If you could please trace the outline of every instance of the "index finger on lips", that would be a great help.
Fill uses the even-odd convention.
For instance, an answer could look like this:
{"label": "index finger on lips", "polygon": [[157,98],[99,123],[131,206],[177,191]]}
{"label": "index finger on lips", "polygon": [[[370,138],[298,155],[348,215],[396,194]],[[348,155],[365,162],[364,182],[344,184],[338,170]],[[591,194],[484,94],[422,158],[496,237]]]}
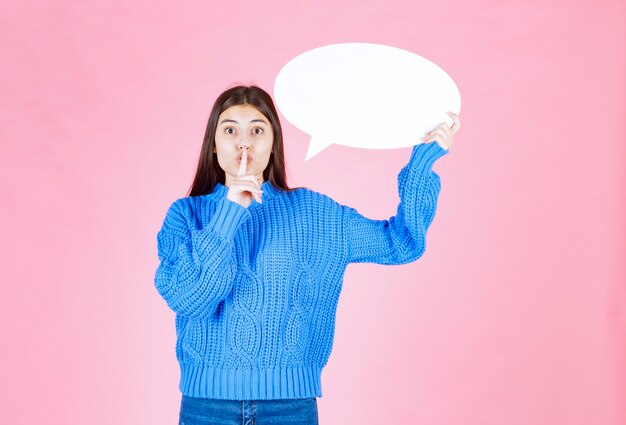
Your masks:
{"label": "index finger on lips", "polygon": [[239,168],[238,172],[238,176],[242,176],[246,174],[247,162],[247,151],[245,148],[242,153],[242,157]]}

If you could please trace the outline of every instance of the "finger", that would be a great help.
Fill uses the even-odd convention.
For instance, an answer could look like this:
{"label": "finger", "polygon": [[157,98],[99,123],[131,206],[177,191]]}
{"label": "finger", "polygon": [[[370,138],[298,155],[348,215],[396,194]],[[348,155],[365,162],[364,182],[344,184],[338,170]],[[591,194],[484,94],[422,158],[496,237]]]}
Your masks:
{"label": "finger", "polygon": [[256,178],[256,176],[251,174],[247,174],[249,175],[238,176],[238,179],[249,181],[253,182],[259,189],[261,187],[261,183],[259,178]]}
{"label": "finger", "polygon": [[437,130],[430,133],[432,134],[428,137],[427,141],[431,140],[430,141],[434,140],[436,141],[443,142],[446,146],[450,144],[450,137],[446,134],[445,133],[443,129],[439,129]]}
{"label": "finger", "polygon": [[248,192],[254,197],[254,198],[257,202],[262,203],[262,199],[263,191],[254,187],[247,187],[241,191],[243,192],[241,193]]}
{"label": "finger", "polygon": [[248,191],[253,192],[259,193],[263,193],[263,190],[257,187],[252,181],[246,180],[240,180],[239,178],[234,180],[231,183],[231,187],[240,192]]}
{"label": "finger", "polygon": [[446,141],[448,138],[447,134],[446,134],[442,128],[438,128],[438,129],[432,132],[431,137],[440,141]]}
{"label": "finger", "polygon": [[238,176],[242,176],[246,174],[247,168],[247,149],[244,149],[242,153],[242,157],[239,168],[238,172]]}
{"label": "finger", "polygon": [[450,144],[447,138],[444,138],[437,134],[435,134],[435,135],[428,138],[423,142],[426,143],[433,143],[431,142],[437,143],[437,144],[445,149],[449,149],[450,145]]}
{"label": "finger", "polygon": [[459,115],[450,112],[447,113],[452,117],[453,121],[453,125],[451,126],[455,134],[460,129],[461,125]]}
{"label": "finger", "polygon": [[449,141],[440,139],[441,138],[435,138],[431,140],[430,140],[424,143],[435,143],[437,144],[446,150],[450,148],[452,144]]}
{"label": "finger", "polygon": [[[447,134],[452,132],[452,126],[446,123],[442,123],[438,128],[437,130],[441,130],[445,132]],[[451,124],[454,125],[454,124],[455,123]]]}
{"label": "finger", "polygon": [[263,190],[255,186],[254,183],[248,180],[233,180],[230,185],[233,190],[238,193],[249,192],[253,195],[257,193],[261,195],[263,194]]}
{"label": "finger", "polygon": [[447,135],[451,133],[452,131],[450,127],[447,123],[442,123],[441,125],[434,130],[433,131],[432,133],[439,133],[447,136]]}
{"label": "finger", "polygon": [[446,125],[448,124],[443,123],[443,124],[436,128],[426,133],[422,140],[426,140],[433,137],[433,136],[437,134],[446,138],[448,138],[452,130]]}

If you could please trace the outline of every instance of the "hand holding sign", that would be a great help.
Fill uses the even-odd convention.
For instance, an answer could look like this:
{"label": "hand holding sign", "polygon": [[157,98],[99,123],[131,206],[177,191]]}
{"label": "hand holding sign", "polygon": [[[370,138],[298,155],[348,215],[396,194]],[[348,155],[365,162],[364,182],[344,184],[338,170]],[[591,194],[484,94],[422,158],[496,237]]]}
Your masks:
{"label": "hand holding sign", "polygon": [[447,150],[451,147],[454,141],[453,137],[459,130],[461,126],[459,117],[458,115],[448,111],[448,115],[452,116],[453,122],[452,127],[445,123],[442,123],[439,127],[427,133],[422,139],[424,143],[428,143],[434,141],[438,143],[441,147]]}

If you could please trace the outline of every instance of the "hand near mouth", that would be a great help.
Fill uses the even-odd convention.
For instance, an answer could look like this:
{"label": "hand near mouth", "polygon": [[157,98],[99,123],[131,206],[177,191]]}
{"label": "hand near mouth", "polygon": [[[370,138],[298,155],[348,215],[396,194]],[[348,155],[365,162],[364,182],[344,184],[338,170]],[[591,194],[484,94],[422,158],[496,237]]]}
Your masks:
{"label": "hand near mouth", "polygon": [[239,204],[247,207],[251,202],[253,197],[260,203],[262,203],[262,197],[261,182],[257,179],[255,175],[247,174],[247,166],[248,156],[247,149],[243,149],[242,155],[237,176],[234,180],[232,180],[227,194],[227,198]]}

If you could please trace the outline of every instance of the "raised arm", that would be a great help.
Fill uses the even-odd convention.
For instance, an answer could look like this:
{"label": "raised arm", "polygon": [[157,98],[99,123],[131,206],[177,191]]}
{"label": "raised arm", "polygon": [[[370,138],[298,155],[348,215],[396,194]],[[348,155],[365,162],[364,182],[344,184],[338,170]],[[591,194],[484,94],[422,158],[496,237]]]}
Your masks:
{"label": "raised arm", "polygon": [[448,153],[448,150],[443,148],[435,142],[414,145],[408,164],[398,174],[398,187],[400,202],[397,208],[397,214],[386,220],[376,220],[365,217],[352,207],[344,206],[348,248],[348,263],[374,263],[388,265],[396,265],[408,263],[416,260],[425,252],[427,231],[434,217],[441,185],[440,178],[432,169],[434,162],[440,157]]}
{"label": "raised arm", "polygon": [[189,210],[178,201],[173,203],[168,210],[161,229],[157,234],[158,254],[160,262],[155,274],[155,286],[170,308],[180,315],[196,318],[206,318],[215,312],[219,303],[231,292],[237,268],[237,262],[233,251],[233,239],[236,231],[249,216],[246,208],[230,200],[224,198],[219,200],[209,222],[204,229],[196,229],[189,226],[196,221],[189,216]]}

